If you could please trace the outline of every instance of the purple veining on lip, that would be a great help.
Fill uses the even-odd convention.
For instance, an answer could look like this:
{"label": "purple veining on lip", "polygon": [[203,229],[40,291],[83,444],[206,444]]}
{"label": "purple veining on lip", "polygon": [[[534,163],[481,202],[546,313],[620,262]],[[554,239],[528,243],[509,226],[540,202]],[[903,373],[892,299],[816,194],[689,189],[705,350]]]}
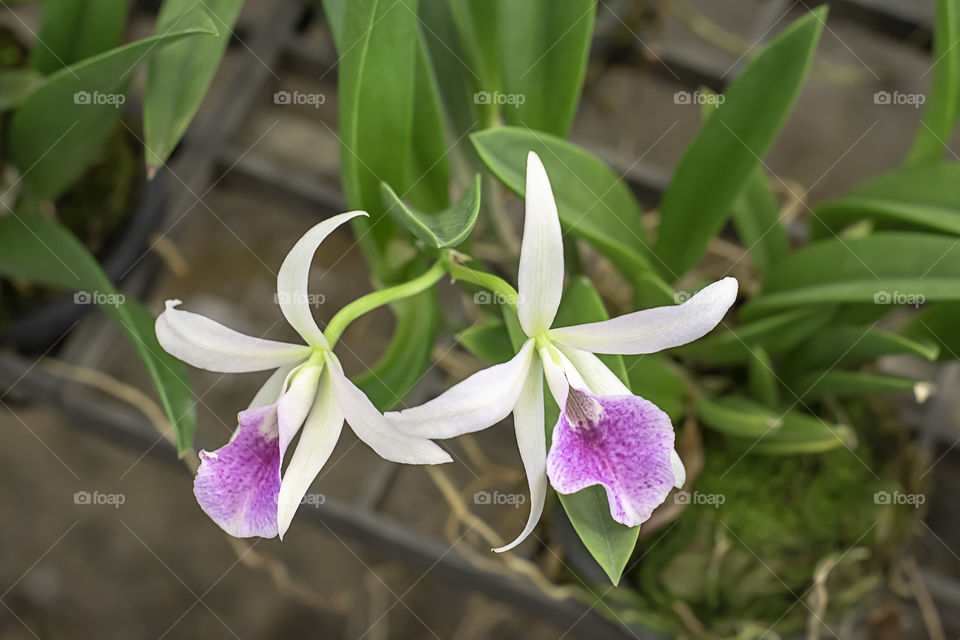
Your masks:
{"label": "purple veining on lip", "polygon": [[235,438],[228,444],[212,452],[200,451],[201,461],[194,483],[194,493],[203,511],[228,533],[236,537],[275,537],[278,533],[277,513],[281,463],[276,408],[276,404],[245,410],[238,415],[240,428]]}
{"label": "purple veining on lip", "polygon": [[669,417],[654,404],[638,396],[598,396],[571,387],[566,406],[554,430],[552,445],[547,458],[547,474],[554,489],[563,494],[570,494],[596,484],[603,486],[607,495],[612,518],[628,526],[636,526],[647,520],[655,508],[665,500],[674,483],[670,457],[674,442],[674,433]]}

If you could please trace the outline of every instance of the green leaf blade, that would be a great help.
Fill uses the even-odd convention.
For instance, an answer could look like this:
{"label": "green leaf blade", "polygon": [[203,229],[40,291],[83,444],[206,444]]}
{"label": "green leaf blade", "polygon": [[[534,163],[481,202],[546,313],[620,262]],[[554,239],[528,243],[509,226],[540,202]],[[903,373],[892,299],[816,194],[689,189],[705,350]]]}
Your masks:
{"label": "green leaf blade", "polygon": [[386,210],[420,240],[430,247],[440,249],[456,247],[467,239],[476,223],[480,208],[481,176],[477,174],[471,185],[458,201],[445,210],[430,214],[421,212],[406,205],[387,183],[381,183],[381,192]]}

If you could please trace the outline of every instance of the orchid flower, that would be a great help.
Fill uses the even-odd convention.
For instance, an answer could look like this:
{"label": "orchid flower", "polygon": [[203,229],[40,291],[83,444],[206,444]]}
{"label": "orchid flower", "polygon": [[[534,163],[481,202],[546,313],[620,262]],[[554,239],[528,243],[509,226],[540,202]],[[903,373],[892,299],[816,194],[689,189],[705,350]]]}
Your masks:
{"label": "orchid flower", "polygon": [[[431,401],[417,407],[385,415],[401,429],[421,437],[443,439],[487,428],[513,413],[516,437],[531,496],[531,508],[525,528],[513,542],[494,550],[500,552],[514,548],[532,532],[543,511],[548,479],[558,493],[570,494],[592,485],[604,487],[613,519],[630,527],[645,522],[673,488],[685,483],[685,468],[674,448],[674,432],[669,417],[651,402],[633,394],[595,354],[647,354],[682,345],[704,336],[718,324],[737,296],[737,281],[729,276],[708,286],[682,304],[642,310],[608,320],[552,329],[563,289],[564,265],[561,228],[549,180],[537,154],[528,154],[526,181],[526,210],[518,276],[517,315],[527,339],[513,359],[477,372]],[[553,430],[552,447],[547,455],[544,422],[543,377],[562,412]]]}
{"label": "orchid flower", "polygon": [[[360,439],[386,460],[412,464],[434,464],[452,461],[448,454],[428,438],[402,432],[391,425],[364,394],[345,375],[330,345],[337,338],[324,335],[315,322],[308,303],[308,278],[313,255],[326,236],[343,223],[366,212],[357,211],[336,215],[312,227],[295,245],[282,263],[277,280],[277,299],[284,317],[306,343],[298,345],[243,335],[201,315],[177,309],[180,300],[170,300],[156,322],[156,333],[160,344],[170,354],[200,369],[230,373],[277,369],[258,392],[248,408],[238,414],[239,427],[230,442],[213,452],[200,451],[201,462],[194,483],[194,492],[200,506],[225,532],[237,537],[284,535],[305,493],[333,451],[345,420]],[[302,426],[300,439],[281,478],[281,468],[287,448]]]}

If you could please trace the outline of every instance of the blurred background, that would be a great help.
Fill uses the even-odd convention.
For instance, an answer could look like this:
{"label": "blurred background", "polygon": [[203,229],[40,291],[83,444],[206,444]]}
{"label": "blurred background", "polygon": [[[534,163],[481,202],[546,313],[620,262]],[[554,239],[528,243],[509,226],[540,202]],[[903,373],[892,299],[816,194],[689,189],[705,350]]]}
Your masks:
{"label": "blurred background", "polygon": [[[647,638],[654,618],[629,619],[596,601],[610,586],[578,588],[567,576],[595,571],[572,544],[560,550],[553,541],[571,539],[558,518],[545,517],[553,538],[526,545],[509,558],[488,552],[497,537],[512,536],[526,520],[527,504],[494,504],[482,492],[525,495],[526,485],[509,423],[451,445],[460,464],[441,473],[386,463],[346,431],[285,540],[230,541],[200,510],[191,493],[191,476],[149,418],[157,413],[146,374],[118,330],[81,298],[24,324],[6,307],[0,361],[0,638],[427,638],[476,639]],[[94,251],[124,247],[111,275],[156,314],[171,297],[240,331],[282,340],[294,338],[274,301],[276,270],[293,241],[319,218],[345,209],[339,181],[336,56],[321,7],[298,0],[247,0],[214,83],[182,145],[152,183],[144,183],[137,119],[123,122],[95,167],[89,193],[71,192],[60,206]],[[603,157],[651,210],[701,120],[696,93],[702,86],[722,91],[755,49],[816,4],[773,0],[600,0],[584,94],[570,139]],[[882,97],[924,94],[929,83],[933,0],[846,0],[834,3],[810,76],[766,163],[782,206],[800,216],[800,202],[837,197],[861,180],[899,164],[923,115],[916,105]],[[820,621],[826,595],[793,587],[790,558],[751,552],[756,588],[727,608],[727,619],[767,621],[735,630],[742,637],[780,637],[772,626],[788,615],[800,621],[796,636],[851,638],[956,638],[960,633],[960,540],[953,487],[960,477],[955,394],[939,393],[931,404],[897,403],[889,420],[923,427],[918,437],[897,445],[922,452],[920,504],[911,506],[908,539],[880,583],[870,582],[848,595],[847,614]],[[348,230],[325,242],[314,264],[315,315],[323,323],[345,303],[370,289],[368,270]],[[234,416],[264,380],[262,374],[224,375],[191,370],[199,410],[198,448],[216,448],[234,431]],[[42,2],[0,2],[0,62],[12,68],[37,37]],[[349,373],[362,370],[382,353],[393,331],[391,314],[381,309],[349,327],[340,354]],[[405,405],[414,406],[482,365],[449,337],[434,350],[434,365]],[[660,581],[644,588],[663,591],[666,611],[682,621],[686,637],[719,637],[693,615],[699,595]],[[125,31],[128,41],[152,32],[157,3],[135,2]],[[462,294],[444,285],[442,296],[448,326],[465,323],[472,313]],[[828,495],[831,504],[800,516],[815,531],[817,519],[843,517],[843,495]],[[666,563],[668,574],[707,580],[711,564]],[[930,366],[923,374],[955,390],[957,365]],[[608,301],[627,295],[600,266],[594,279]],[[756,488],[730,484],[725,500],[749,503]],[[116,212],[90,225],[83,212],[90,207]],[[825,464],[845,469],[853,454],[843,449]],[[789,475],[791,463],[777,459],[761,463]],[[520,204],[510,197],[511,222],[519,229]],[[139,76],[127,98],[135,105],[144,87]],[[719,240],[711,248],[721,258],[732,249]],[[475,253],[494,255],[498,248],[480,246]]]}

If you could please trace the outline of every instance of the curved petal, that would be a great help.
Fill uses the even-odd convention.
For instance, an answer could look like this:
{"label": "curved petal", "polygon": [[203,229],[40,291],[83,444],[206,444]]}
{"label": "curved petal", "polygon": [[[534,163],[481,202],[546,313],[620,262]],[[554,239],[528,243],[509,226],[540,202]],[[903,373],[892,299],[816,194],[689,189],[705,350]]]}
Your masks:
{"label": "curved petal", "polygon": [[558,309],[562,293],[564,270],[562,235],[556,205],[547,174],[538,156],[532,151],[528,154],[527,163],[525,202],[525,217],[518,276],[518,295],[517,310],[521,325],[528,336],[534,336],[550,328]]}
{"label": "curved petal", "polygon": [[681,305],[665,306],[638,311],[608,320],[550,330],[548,335],[553,341],[594,353],[619,354],[641,354],[652,353],[685,344],[704,336],[719,323],[736,298],[738,285],[735,278],[727,277],[706,287]]}
{"label": "curved petal", "polygon": [[452,458],[441,448],[429,439],[407,433],[397,428],[381,414],[363,392],[344,375],[334,355],[327,353],[327,366],[337,402],[347,422],[359,438],[374,450],[380,456],[390,461],[409,464],[437,464],[451,462]]}
{"label": "curved petal", "polygon": [[318,385],[323,366],[310,365],[298,368],[292,372],[293,379],[277,403],[277,409],[279,429],[279,444],[281,459],[285,454],[288,446],[304,422],[314,403]]}
{"label": "curved petal", "polygon": [[248,409],[258,408],[263,406],[276,404],[282,394],[285,381],[289,374],[297,365],[293,364],[289,364],[280,367],[268,378],[257,392],[248,406]]}
{"label": "curved petal", "polygon": [[539,353],[541,364],[542,364],[547,385],[558,406],[561,407],[565,406],[566,401],[569,388],[569,383],[563,365],[560,352],[556,348],[551,346],[540,347]]}
{"label": "curved petal", "polygon": [[571,389],[566,406],[554,430],[552,445],[547,458],[547,474],[554,489],[563,494],[572,494],[596,483],[604,487],[613,519],[627,526],[638,526],[650,517],[654,509],[665,500],[675,482],[675,473],[671,461],[674,443],[674,433],[669,417],[652,403],[637,396],[598,396],[586,391]]}
{"label": "curved petal", "polygon": [[386,419],[403,431],[422,437],[444,439],[484,429],[506,418],[514,408],[532,361],[533,341],[529,339],[511,360],[480,371],[463,380],[432,400],[419,406],[385,414]]}
{"label": "curved petal", "polygon": [[236,537],[273,537],[278,534],[277,515],[277,501],[280,488],[280,472],[281,458],[278,446],[278,431],[275,405],[242,411],[238,416],[239,430],[236,437],[228,444],[212,452],[200,451],[201,462],[194,481],[194,493],[202,510],[227,533]]}
{"label": "curved petal", "polygon": [[335,399],[330,380],[330,374],[321,375],[315,399],[304,424],[300,439],[283,475],[278,497],[278,518],[279,534],[282,540],[304,496],[318,474],[329,458],[340,436],[344,418]]}
{"label": "curved petal", "polygon": [[683,487],[686,481],[686,471],[682,460],[676,450],[675,448],[671,452],[670,464],[674,475],[674,487],[679,489]]}
{"label": "curved petal", "polygon": [[535,361],[531,367],[514,411],[515,430],[519,449],[531,495],[529,516],[525,527],[518,537],[507,545],[494,549],[495,552],[503,552],[514,548],[530,535],[542,515],[547,489],[546,462],[546,441],[544,420],[543,375],[539,361]]}
{"label": "curved petal", "polygon": [[159,343],[168,353],[193,366],[212,371],[231,373],[248,372],[272,369],[307,358],[311,351],[309,347],[253,337],[237,332],[201,315],[176,309],[181,300],[167,300],[165,311],[156,319],[155,330]]}
{"label": "curved petal", "polygon": [[283,314],[291,326],[298,332],[309,346],[328,348],[328,343],[314,320],[309,302],[308,287],[310,269],[316,249],[330,233],[347,221],[360,215],[367,216],[365,211],[353,211],[334,216],[319,223],[306,232],[297,242],[287,255],[279,270],[277,282],[277,299]]}

